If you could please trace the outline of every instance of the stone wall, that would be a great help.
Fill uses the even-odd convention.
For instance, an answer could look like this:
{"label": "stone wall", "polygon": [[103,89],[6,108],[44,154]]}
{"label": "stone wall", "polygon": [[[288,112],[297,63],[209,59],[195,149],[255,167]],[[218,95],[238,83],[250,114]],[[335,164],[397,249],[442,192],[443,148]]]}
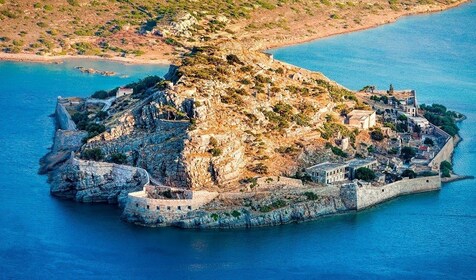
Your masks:
{"label": "stone wall", "polygon": [[413,179],[406,179],[379,187],[370,186],[362,187],[356,187],[356,191],[355,193],[357,204],[356,203],[357,210],[363,209],[401,195],[437,190],[441,189],[441,180],[439,176],[432,176],[430,177],[421,177]]}
{"label": "stone wall", "polygon": [[55,113],[55,116],[57,123],[58,128],[64,130],[76,130],[76,126],[74,122],[72,120],[70,115],[62,103],[63,99],[60,97],[58,97],[57,102]]}
{"label": "stone wall", "polygon": [[431,125],[433,128],[434,134],[439,137],[443,137],[447,139],[446,142],[439,152],[435,156],[430,162],[428,165],[434,169],[439,169],[440,163],[443,161],[447,161],[451,162],[452,155],[454,151],[454,138],[439,128],[433,125]]}
{"label": "stone wall", "polygon": [[144,190],[136,192],[129,193],[125,207],[122,216],[126,221],[138,224],[150,226],[166,226],[173,222],[180,220],[188,213],[199,208],[208,203],[218,196],[218,192],[198,191],[194,191],[193,194],[192,199],[154,199],[148,198],[146,192]]}

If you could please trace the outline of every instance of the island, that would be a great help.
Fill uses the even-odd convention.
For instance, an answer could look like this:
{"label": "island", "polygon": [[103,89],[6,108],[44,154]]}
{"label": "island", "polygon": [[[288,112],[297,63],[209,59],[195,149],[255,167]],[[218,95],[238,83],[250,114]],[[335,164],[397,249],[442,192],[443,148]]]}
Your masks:
{"label": "island", "polygon": [[349,90],[322,75],[274,60],[272,55],[248,49],[243,45],[226,40],[218,45],[194,44],[186,48],[187,52],[171,66],[164,78],[153,76],[114,89],[95,92],[90,98],[58,98],[55,115],[57,127],[51,152],[41,160],[41,172],[48,174],[52,195],[81,202],[118,204],[123,210],[122,217],[125,221],[144,226],[172,226],[186,228],[230,228],[267,226],[312,220],[326,216],[361,210],[401,195],[441,189],[442,177],[452,177],[451,156],[458,139],[456,122],[465,118],[441,105],[419,105],[415,90],[379,90],[374,86],[367,86],[357,92]]}

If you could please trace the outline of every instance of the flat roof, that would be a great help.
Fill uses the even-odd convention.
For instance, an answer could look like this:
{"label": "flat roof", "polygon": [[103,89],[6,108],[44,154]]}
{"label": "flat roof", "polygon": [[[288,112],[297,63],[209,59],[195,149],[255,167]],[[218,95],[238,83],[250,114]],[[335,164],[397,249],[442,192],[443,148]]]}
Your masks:
{"label": "flat roof", "polygon": [[347,163],[349,167],[353,167],[365,165],[374,162],[376,162],[376,159],[351,159],[353,160],[349,160]]}
{"label": "flat roof", "polygon": [[343,167],[345,167],[348,165],[345,163],[337,163],[325,162],[306,168],[306,170],[309,169],[315,169],[328,170],[332,170]]}

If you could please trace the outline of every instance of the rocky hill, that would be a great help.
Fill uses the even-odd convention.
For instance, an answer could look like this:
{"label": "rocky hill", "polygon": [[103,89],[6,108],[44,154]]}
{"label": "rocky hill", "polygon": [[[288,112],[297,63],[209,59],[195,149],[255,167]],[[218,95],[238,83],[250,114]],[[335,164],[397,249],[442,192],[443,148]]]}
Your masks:
{"label": "rocky hill", "polygon": [[[340,112],[346,112],[353,108],[365,108],[350,91],[329,80],[321,74],[308,71],[276,61],[270,55],[244,49],[238,44],[224,42],[219,46],[191,47],[177,66],[172,66],[164,79],[150,77],[129,86],[135,89],[135,93],[115,99],[107,110],[100,111],[101,105],[78,101],[67,107],[79,129],[88,131],[89,135],[76,153],[80,158],[115,162],[118,157],[122,163],[146,169],[155,182],[172,187],[223,192],[247,188],[256,176],[300,176],[300,168],[327,158],[340,158],[331,150],[335,147],[334,137],[350,137],[352,145],[366,140],[366,132],[351,130],[341,124]],[[100,157],[90,156],[95,153],[100,153]],[[356,152],[351,146],[350,153]]]}

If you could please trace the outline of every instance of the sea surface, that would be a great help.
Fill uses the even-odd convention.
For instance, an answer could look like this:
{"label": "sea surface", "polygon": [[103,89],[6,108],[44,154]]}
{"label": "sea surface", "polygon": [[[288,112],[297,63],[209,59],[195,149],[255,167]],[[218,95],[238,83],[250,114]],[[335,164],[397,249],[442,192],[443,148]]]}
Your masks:
{"label": "sea surface", "polygon": [[[112,62],[69,61],[61,65],[0,62],[0,279],[64,279],[97,278],[140,279],[144,278],[165,279],[179,278],[184,279],[304,279],[315,278],[350,279],[476,279],[476,181],[463,181],[446,184],[441,191],[402,197],[361,212],[327,218],[312,222],[265,228],[233,230],[183,230],[171,228],[143,228],[123,222],[119,219],[121,211],[114,206],[81,204],[50,197],[46,177],[37,175],[38,159],[47,152],[52,140],[54,123],[49,115],[53,113],[57,96],[86,96],[99,89],[110,89],[151,74],[163,75],[168,67],[152,66],[126,66]],[[455,171],[476,176],[476,6],[473,2],[443,13],[404,18],[393,24],[369,30],[271,51],[278,59],[310,69],[320,71],[348,88],[358,89],[370,83],[384,90],[391,83],[397,88],[411,88],[416,89],[421,103],[442,103],[469,116],[460,126],[463,140],[455,152]],[[113,70],[129,77],[107,77],[83,74],[73,69],[77,64],[103,70]]]}

